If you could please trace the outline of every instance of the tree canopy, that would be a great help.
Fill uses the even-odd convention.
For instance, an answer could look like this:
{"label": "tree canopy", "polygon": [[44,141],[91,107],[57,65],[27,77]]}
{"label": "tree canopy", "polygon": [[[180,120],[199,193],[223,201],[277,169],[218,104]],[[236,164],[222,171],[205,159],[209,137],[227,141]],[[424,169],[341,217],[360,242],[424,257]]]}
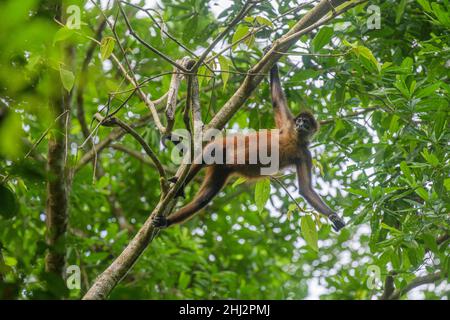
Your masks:
{"label": "tree canopy", "polygon": [[[0,3],[0,185],[0,299],[80,299],[99,282],[95,278],[111,276],[108,267],[126,260],[122,278],[108,284],[97,298],[130,299],[405,299],[450,299],[449,273],[450,189],[450,32],[450,4],[448,0],[326,1],[277,0],[271,1],[162,0],[156,1],[7,0]],[[277,60],[289,105],[294,114],[305,109],[311,109],[322,125],[311,146],[314,162],[314,185],[327,203],[341,214],[349,225],[338,233],[300,197],[293,169],[256,182],[234,179],[209,206],[187,223],[158,232],[147,226],[151,212],[169,212],[193,198],[202,179],[201,172],[186,188],[186,199],[174,198],[175,186],[166,179],[184,170],[172,158],[175,146],[161,140],[172,129],[186,128],[197,116],[205,125],[227,130],[274,128],[274,122],[266,73]],[[189,98],[196,94],[191,85],[198,78],[198,114]],[[121,255],[129,243],[140,247],[135,251],[128,247],[133,257]],[[68,285],[79,272],[81,281],[79,289]],[[193,73],[186,68],[184,57],[194,61]],[[179,81],[178,93],[170,94],[174,82]],[[262,50],[271,44],[273,49],[266,54]]]}

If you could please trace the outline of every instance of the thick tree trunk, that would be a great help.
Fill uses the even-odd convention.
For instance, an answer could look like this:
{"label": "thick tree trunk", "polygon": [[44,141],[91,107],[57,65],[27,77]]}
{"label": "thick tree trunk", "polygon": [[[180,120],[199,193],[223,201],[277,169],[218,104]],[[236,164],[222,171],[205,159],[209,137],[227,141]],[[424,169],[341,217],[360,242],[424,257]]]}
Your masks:
{"label": "thick tree trunk", "polygon": [[[45,270],[63,277],[64,273],[66,251],[65,240],[67,228],[69,207],[68,205],[70,184],[68,177],[67,159],[68,155],[69,131],[71,96],[64,88],[61,81],[59,71],[50,71],[51,82],[54,86],[49,98],[49,107],[53,118],[56,119],[49,133],[48,143],[47,166],[47,178],[46,221],[47,230],[46,239],[48,247],[48,251],[45,258]],[[73,58],[73,47],[61,47],[61,59],[65,62],[66,68],[71,65]],[[62,22],[62,6],[60,1],[55,5],[56,9],[55,19]]]}
{"label": "thick tree trunk", "polygon": [[[66,163],[66,154],[67,150],[65,134],[66,130],[66,118],[68,115],[60,117],[55,125],[55,129],[50,135],[48,145],[47,166],[48,178],[47,187],[46,216],[47,234],[46,238],[48,246],[48,252],[46,256],[46,271],[61,275],[63,275],[63,270],[65,263],[65,253],[66,253],[64,241],[67,227],[68,213],[68,189]],[[50,103],[51,110],[55,116],[62,114],[68,107],[68,95],[59,90],[62,96],[58,97],[54,97]]]}

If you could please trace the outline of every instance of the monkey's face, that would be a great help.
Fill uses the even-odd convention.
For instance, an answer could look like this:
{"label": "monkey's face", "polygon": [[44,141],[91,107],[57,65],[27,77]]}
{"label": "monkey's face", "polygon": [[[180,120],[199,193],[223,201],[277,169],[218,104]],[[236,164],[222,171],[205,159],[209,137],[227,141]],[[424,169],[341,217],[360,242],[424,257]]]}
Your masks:
{"label": "monkey's face", "polygon": [[308,112],[301,112],[295,119],[295,126],[298,133],[302,135],[305,135],[309,136],[313,134],[317,131],[318,127],[317,123],[313,116]]}

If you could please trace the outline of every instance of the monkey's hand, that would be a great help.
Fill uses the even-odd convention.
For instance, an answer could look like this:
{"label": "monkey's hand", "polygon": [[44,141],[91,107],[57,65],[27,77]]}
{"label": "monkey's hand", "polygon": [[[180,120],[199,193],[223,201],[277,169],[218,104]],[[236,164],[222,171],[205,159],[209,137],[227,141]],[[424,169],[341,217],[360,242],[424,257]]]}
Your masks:
{"label": "monkey's hand", "polygon": [[332,221],[333,225],[333,229],[337,232],[344,227],[345,227],[345,223],[343,219],[339,217],[335,212],[334,214],[330,215],[329,218]]}
{"label": "monkey's hand", "polygon": [[167,218],[163,216],[155,216],[151,223],[153,227],[162,229],[163,228],[167,228],[169,226],[168,223]]}

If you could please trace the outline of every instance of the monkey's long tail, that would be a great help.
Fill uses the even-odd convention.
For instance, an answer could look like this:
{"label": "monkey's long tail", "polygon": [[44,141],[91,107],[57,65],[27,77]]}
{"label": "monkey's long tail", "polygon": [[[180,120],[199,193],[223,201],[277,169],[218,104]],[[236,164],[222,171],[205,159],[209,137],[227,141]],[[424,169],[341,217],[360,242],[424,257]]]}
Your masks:
{"label": "monkey's long tail", "polygon": [[176,212],[170,215],[167,219],[169,225],[180,223],[188,219],[198,211],[205,207],[219,192],[221,190],[227,179],[227,175],[223,174],[214,174],[210,176],[206,175],[204,183],[195,197],[191,202]]}

